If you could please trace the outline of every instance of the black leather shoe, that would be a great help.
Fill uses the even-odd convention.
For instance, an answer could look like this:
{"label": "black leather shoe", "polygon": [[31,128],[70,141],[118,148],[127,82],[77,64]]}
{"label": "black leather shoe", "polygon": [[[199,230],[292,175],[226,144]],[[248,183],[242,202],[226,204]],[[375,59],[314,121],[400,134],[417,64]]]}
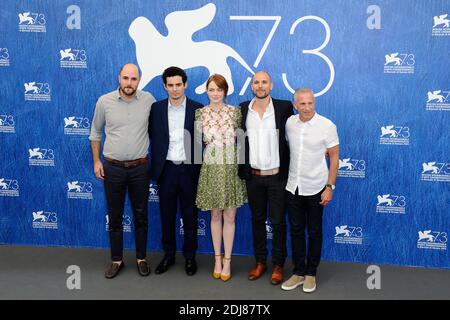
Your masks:
{"label": "black leather shoe", "polygon": [[108,268],[105,273],[105,277],[108,279],[111,279],[117,276],[119,273],[124,267],[124,262],[122,261],[120,265],[117,263],[111,263],[111,264]]}
{"label": "black leather shoe", "polygon": [[159,264],[156,268],[155,271],[156,274],[161,274],[165,272],[169,269],[170,266],[174,265],[175,261],[175,259],[173,258],[167,258],[165,257]]}
{"label": "black leather shoe", "polygon": [[137,266],[138,272],[141,276],[146,276],[150,275],[151,271],[149,266],[147,262],[148,261],[142,260],[144,261],[137,262]]}
{"label": "black leather shoe", "polygon": [[187,275],[192,276],[197,272],[197,265],[195,259],[186,259],[185,264],[185,270]]}

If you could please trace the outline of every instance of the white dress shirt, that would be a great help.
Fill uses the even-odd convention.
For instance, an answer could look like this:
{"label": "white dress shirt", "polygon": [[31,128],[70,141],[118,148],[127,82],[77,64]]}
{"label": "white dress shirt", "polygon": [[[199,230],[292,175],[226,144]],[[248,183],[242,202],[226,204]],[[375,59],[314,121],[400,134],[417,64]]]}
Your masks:
{"label": "white dress shirt", "polygon": [[255,169],[264,170],[269,170],[279,168],[280,164],[279,148],[278,133],[276,127],[274,106],[271,99],[261,120],[257,111],[253,110],[253,106],[255,99],[250,102],[246,121],[246,125],[249,142],[249,157],[251,167]]}
{"label": "white dress shirt", "polygon": [[312,119],[306,122],[302,122],[298,115],[293,115],[287,120],[286,127],[286,138],[288,139],[290,150],[290,162],[288,182],[285,189],[294,194],[298,187],[298,195],[308,196],[317,194],[324,188],[327,183],[329,172],[325,158],[326,150],[339,144],[337,129],[332,121],[316,113]]}
{"label": "white dress shirt", "polygon": [[169,135],[169,146],[166,160],[181,162],[186,160],[186,155],[184,147],[184,131],[186,108],[186,97],[182,104],[176,107],[172,106],[169,98],[168,107],[168,113]]}

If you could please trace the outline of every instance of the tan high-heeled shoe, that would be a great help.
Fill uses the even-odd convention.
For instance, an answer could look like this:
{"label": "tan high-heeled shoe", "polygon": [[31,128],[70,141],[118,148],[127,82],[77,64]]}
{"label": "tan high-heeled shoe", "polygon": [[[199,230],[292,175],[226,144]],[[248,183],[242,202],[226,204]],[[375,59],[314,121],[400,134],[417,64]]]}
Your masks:
{"label": "tan high-heeled shoe", "polygon": [[[213,271],[212,276],[214,277],[212,278],[219,279],[221,278],[221,273],[217,273]],[[218,254],[215,254],[215,257],[222,257],[222,255],[220,254],[216,255]]]}
{"label": "tan high-heeled shoe", "polygon": [[[220,275],[220,279],[225,282],[229,281],[231,278],[231,272],[230,270],[230,274],[226,275],[222,273]],[[223,257],[223,260],[229,260],[231,264],[231,257],[229,258]]]}

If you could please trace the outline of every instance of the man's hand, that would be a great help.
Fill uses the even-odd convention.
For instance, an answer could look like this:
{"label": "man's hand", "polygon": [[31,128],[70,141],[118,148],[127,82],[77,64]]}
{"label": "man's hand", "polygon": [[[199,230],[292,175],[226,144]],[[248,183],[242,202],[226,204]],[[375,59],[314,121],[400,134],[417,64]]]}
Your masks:
{"label": "man's hand", "polygon": [[321,200],[323,200],[319,203],[322,204],[324,206],[325,206],[330,202],[332,201],[333,195],[333,191],[329,188],[327,186],[321,195]]}
{"label": "man's hand", "polygon": [[103,165],[101,161],[96,161],[94,164],[94,172],[96,177],[100,180],[104,180],[104,170]]}

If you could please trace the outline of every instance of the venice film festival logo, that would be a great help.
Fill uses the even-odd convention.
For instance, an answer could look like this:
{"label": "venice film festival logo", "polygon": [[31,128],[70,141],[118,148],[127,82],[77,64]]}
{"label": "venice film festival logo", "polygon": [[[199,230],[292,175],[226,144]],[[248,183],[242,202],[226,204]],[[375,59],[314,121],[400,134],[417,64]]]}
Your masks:
{"label": "venice film festival logo", "polygon": [[[131,215],[127,213],[125,214],[124,214],[122,218],[123,232],[130,233],[131,233],[132,229],[131,224],[132,226],[132,222]],[[109,224],[109,215],[107,214],[105,215],[106,225],[106,231],[108,232],[110,231]]]}
{"label": "venice film festival logo", "polygon": [[448,14],[441,14],[443,15],[435,16],[433,18],[433,22],[432,35],[435,36],[449,36],[450,34],[450,19],[448,18]]}
{"label": "venice film festival logo", "polygon": [[159,202],[159,198],[158,191],[159,193],[158,185],[156,184],[151,183],[149,186],[149,202],[154,202],[158,203]]}
{"label": "venice film festival logo", "polygon": [[55,162],[54,159],[55,157],[53,149],[35,148],[33,148],[28,150],[29,154],[29,165],[32,166],[55,166]]}
{"label": "venice film festival logo", "polygon": [[439,90],[436,90],[432,91],[428,91],[427,93],[427,97],[426,110],[445,110],[449,111],[450,109],[450,100],[449,102],[450,91]]}
{"label": "venice film festival logo", "polygon": [[19,191],[20,189],[18,180],[14,179],[0,178],[0,196],[9,197],[19,197]]}
{"label": "venice film festival logo", "polygon": [[376,212],[381,213],[405,214],[406,204],[406,200],[405,196],[394,195],[388,194],[384,194],[382,195],[378,195],[377,198]]}
{"label": "venice film festival logo", "polygon": [[58,229],[58,216],[56,212],[48,212],[41,210],[43,211],[40,211],[32,212],[33,222],[32,220],[32,225],[34,229]]}
{"label": "venice film festival logo", "polygon": [[41,13],[24,12],[18,14],[19,22],[19,31],[22,32],[35,32],[39,33],[46,32],[46,19],[45,14]]}
{"label": "venice film festival logo", "polygon": [[265,224],[266,230],[266,236],[267,240],[272,240],[273,238],[273,228],[269,220],[266,220]]}
{"label": "venice film festival logo", "polygon": [[0,46],[0,67],[9,67],[10,65],[10,56],[8,48],[1,48]]}
{"label": "venice film festival logo", "polygon": [[334,238],[336,244],[345,244],[362,245],[363,243],[363,231],[361,227],[357,227],[345,225],[341,225],[343,226],[336,226],[335,229],[335,234]]}
{"label": "venice film festival logo", "polygon": [[448,250],[447,249],[448,236],[446,232],[439,232],[430,230],[426,230],[424,231],[419,231],[418,234],[417,248],[420,249]]}
{"label": "venice film festival logo", "polygon": [[414,73],[415,65],[415,58],[414,54],[408,53],[401,53],[395,52],[397,53],[386,54],[385,56],[384,73],[391,73],[402,74],[404,73],[409,74]]}
{"label": "venice film festival logo", "polygon": [[354,159],[350,158],[347,158],[343,159],[339,159],[339,166],[338,175],[339,177],[356,178],[365,178],[366,165],[366,161],[364,160]]}
{"label": "venice film festival logo", "polygon": [[90,133],[90,119],[85,117],[68,116],[70,117],[64,117],[64,134],[67,135],[77,135],[88,136]]}
{"label": "venice film festival logo", "polygon": [[[204,218],[198,218],[197,229],[197,235],[200,236],[206,236],[206,219]],[[179,233],[180,235],[184,235],[184,223],[182,218],[180,218],[179,221]]]}
{"label": "venice film festival logo", "polygon": [[422,163],[422,170],[421,179],[422,181],[443,182],[450,182],[450,163],[440,162],[432,161],[434,162],[426,162]]}
{"label": "venice film festival logo", "polygon": [[63,68],[83,68],[81,69],[87,68],[87,58],[86,51],[84,50],[68,48],[69,49],[66,49],[60,50],[60,67]]}
{"label": "venice film festival logo", "polygon": [[13,115],[5,114],[0,114],[0,132],[7,133],[15,133],[15,120]]}
{"label": "venice film festival logo", "polygon": [[67,198],[70,199],[77,199],[92,200],[93,198],[93,190],[92,183],[88,182],[73,181],[71,182],[67,182]]}
{"label": "venice film festival logo", "polygon": [[383,145],[409,145],[410,132],[410,128],[406,126],[400,126],[389,125],[381,127],[380,144]]}
{"label": "venice film festival logo", "polygon": [[47,83],[33,81],[33,82],[24,83],[24,91],[25,89],[24,96],[26,101],[51,101],[51,92],[50,85]]}
{"label": "venice film festival logo", "polygon": [[[255,73],[238,52],[228,45],[215,40],[201,41],[193,41],[193,34],[207,27],[214,20],[216,13],[216,6],[211,2],[198,9],[186,11],[175,11],[168,14],[164,21],[168,31],[167,36],[160,33],[151,21],[145,17],[141,16],[133,20],[129,27],[128,33],[136,46],[136,59],[142,72],[139,89],[143,88],[153,79],[163,73],[164,69],[172,65],[176,65],[184,69],[188,69],[196,67],[205,67],[210,75],[214,73],[222,74],[228,82],[230,95],[234,92],[235,86],[227,59],[231,57],[239,63],[242,68],[248,72],[247,78],[238,95],[244,95],[251,81],[251,76]],[[328,82],[322,90],[317,90],[316,96],[320,96],[326,93],[333,85],[335,73],[333,63],[322,51],[328,44],[330,40],[331,30],[328,24],[323,18],[316,16],[305,16],[297,19],[290,28],[290,35],[294,35],[298,26],[308,20],[319,22],[324,29],[324,40],[318,48],[301,50],[298,55],[313,55],[324,61],[329,69],[329,75]],[[282,16],[252,16],[229,16],[231,21],[251,21],[262,24],[266,21],[273,21],[273,26],[268,34],[264,44],[259,45],[261,49],[253,65],[254,69],[258,67],[279,27]],[[282,73],[283,85],[294,94],[294,90],[289,84],[286,73]],[[206,81],[195,88],[195,93],[200,94],[205,92]],[[181,43],[183,48],[183,56],[177,53]],[[155,47],[160,49],[154,51]]]}

